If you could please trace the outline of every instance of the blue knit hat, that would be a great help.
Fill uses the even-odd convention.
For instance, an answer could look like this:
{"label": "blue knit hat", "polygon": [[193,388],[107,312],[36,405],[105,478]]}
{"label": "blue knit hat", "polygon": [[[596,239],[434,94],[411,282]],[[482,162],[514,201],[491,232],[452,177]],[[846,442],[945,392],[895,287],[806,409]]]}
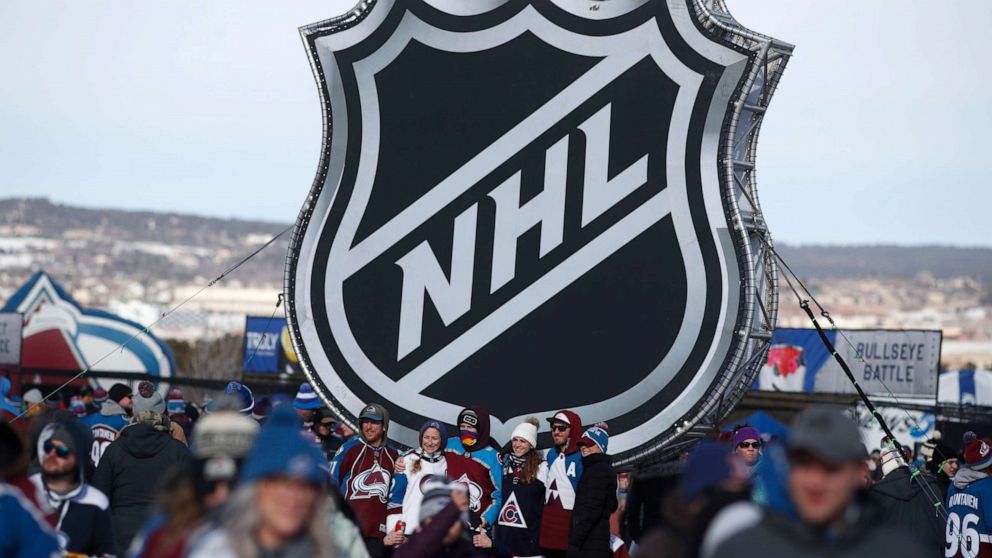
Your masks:
{"label": "blue knit hat", "polygon": [[422,440],[424,432],[429,428],[434,428],[438,430],[440,434],[442,449],[447,440],[446,428],[441,422],[434,420],[428,420],[420,427],[418,440]]}
{"label": "blue knit hat", "polygon": [[275,476],[288,477],[307,481],[322,487],[328,481],[328,472],[323,468],[328,463],[319,449],[303,438],[300,428],[300,422],[293,410],[287,407],[277,407],[262,427],[245,462],[241,479],[244,484]]}
{"label": "blue knit hat", "polygon": [[697,445],[690,453],[683,469],[682,486],[682,493],[686,501],[690,502],[710,488],[730,478],[731,470],[729,462],[730,450],[725,445],[709,441],[704,441]]}
{"label": "blue knit hat", "polygon": [[254,406],[254,400],[252,392],[247,386],[235,381],[231,381],[226,387],[223,394],[231,395],[237,398],[241,404],[240,412],[244,414],[250,414]]}
{"label": "blue knit hat", "polygon": [[321,408],[321,401],[309,383],[305,382],[301,384],[299,389],[293,402],[293,407],[304,410],[315,410]]}

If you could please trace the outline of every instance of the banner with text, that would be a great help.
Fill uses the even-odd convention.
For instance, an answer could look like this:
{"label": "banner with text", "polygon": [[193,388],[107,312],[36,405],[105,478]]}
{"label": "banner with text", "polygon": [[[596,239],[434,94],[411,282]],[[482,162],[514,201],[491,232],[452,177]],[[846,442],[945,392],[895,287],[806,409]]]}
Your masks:
{"label": "banner with text", "polygon": [[282,373],[293,374],[299,371],[298,359],[289,337],[286,319],[282,317],[274,318],[249,316],[246,320],[243,363],[244,372],[269,373]]}
{"label": "banner with text", "polygon": [[0,312],[0,365],[19,365],[21,361],[22,332],[23,316],[21,313],[13,312]]}
{"label": "banner with text", "polygon": [[[879,396],[893,395],[926,398],[934,398],[936,394],[942,332],[934,330],[844,330],[847,341],[836,331],[826,331],[827,336],[851,369],[858,383],[867,394]],[[828,351],[814,329],[798,329],[783,328],[775,330],[767,359],[760,372],[755,389],[777,391],[835,393],[854,393],[855,389],[840,366]]]}

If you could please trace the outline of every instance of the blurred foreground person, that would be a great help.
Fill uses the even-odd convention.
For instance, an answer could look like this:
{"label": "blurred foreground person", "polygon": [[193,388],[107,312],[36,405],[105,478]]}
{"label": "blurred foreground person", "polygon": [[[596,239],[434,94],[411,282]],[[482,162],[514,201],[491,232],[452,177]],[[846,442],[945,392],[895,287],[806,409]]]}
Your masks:
{"label": "blurred foreground person", "polygon": [[707,439],[695,446],[688,455],[678,487],[664,497],[662,505],[662,526],[643,535],[634,553],[635,558],[662,556],[677,558],[692,558],[710,553],[713,547],[743,529],[756,523],[760,517],[760,512],[749,500],[750,477],[742,459],[725,444]]}
{"label": "blurred foreground person", "polygon": [[324,490],[328,476],[322,466],[326,462],[320,450],[304,440],[300,432],[300,423],[292,409],[281,407],[275,409],[261,430],[245,462],[239,485],[222,512],[219,527],[206,534],[189,553],[190,558],[336,558],[340,555],[329,531],[330,502]]}
{"label": "blurred foreground person", "polygon": [[87,484],[84,479],[92,437],[85,425],[74,419],[70,420],[57,420],[49,424],[42,430],[37,444],[38,458],[41,471],[30,478],[39,494],[57,514],[56,529],[62,549],[68,553],[75,553],[87,556],[107,557],[116,556],[117,552],[113,532],[108,499],[103,493]]}
{"label": "blurred foreground person", "polygon": [[798,516],[794,518],[773,510],[766,510],[760,522],[731,537],[717,548],[713,555],[726,558],[749,557],[805,557],[809,556],[850,557],[892,556],[907,558],[933,556],[908,534],[886,525],[878,510],[865,501],[860,490],[861,485],[862,461],[867,459],[858,428],[853,421],[836,410],[815,407],[797,416],[788,445],[790,468],[787,483],[790,496]]}
{"label": "blurred foreground person", "polygon": [[392,554],[392,558],[482,558],[486,555],[475,548],[469,538],[471,533],[467,526],[469,507],[469,498],[464,484],[450,481],[447,477],[435,477],[424,483],[424,496],[419,513],[419,526],[414,534]]}
{"label": "blurred foreground person", "polygon": [[973,431],[964,434],[964,453],[965,465],[959,469],[948,492],[944,556],[950,558],[969,558],[992,555],[992,481],[988,472],[992,461],[992,439],[977,437]]}
{"label": "blurred foreground person", "polygon": [[[173,438],[169,421],[163,414],[164,404],[159,394],[158,400],[148,396],[135,401],[134,414],[130,423],[120,433],[119,438],[107,447],[94,474],[92,484],[109,498],[118,553],[123,556],[137,532],[151,515],[156,499],[158,486],[175,471],[189,466],[190,454],[185,444]],[[156,407],[161,403],[162,410],[145,409],[145,403]]]}
{"label": "blurred foreground person", "polygon": [[25,494],[19,487],[8,483],[7,479],[20,479],[22,487],[33,492],[34,486],[22,476],[28,460],[27,459],[24,440],[5,422],[0,422],[0,556],[7,558],[54,558],[62,555],[55,533],[30,496]]}
{"label": "blurred foreground person", "polygon": [[133,542],[130,553],[141,558],[180,558],[186,555],[187,545],[196,540],[197,535],[214,527],[219,517],[221,506],[227,502],[235,487],[244,460],[251,448],[259,428],[255,420],[240,413],[239,400],[223,395],[215,404],[214,411],[197,423],[192,433],[194,451],[192,467],[180,471],[166,483],[161,496],[163,513],[148,522]]}

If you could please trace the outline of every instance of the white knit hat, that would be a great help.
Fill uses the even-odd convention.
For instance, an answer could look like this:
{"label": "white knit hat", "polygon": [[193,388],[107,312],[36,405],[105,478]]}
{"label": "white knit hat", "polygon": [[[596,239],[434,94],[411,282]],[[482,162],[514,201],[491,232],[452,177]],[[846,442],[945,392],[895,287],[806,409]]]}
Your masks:
{"label": "white knit hat", "polygon": [[537,448],[537,438],[538,420],[530,416],[526,421],[516,426],[511,435],[511,440],[514,438],[519,438],[530,443],[533,448]]}

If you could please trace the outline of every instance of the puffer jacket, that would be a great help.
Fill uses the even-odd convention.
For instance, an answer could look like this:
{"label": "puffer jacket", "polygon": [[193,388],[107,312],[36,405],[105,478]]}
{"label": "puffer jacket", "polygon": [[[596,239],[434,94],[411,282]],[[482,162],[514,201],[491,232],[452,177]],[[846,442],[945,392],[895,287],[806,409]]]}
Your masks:
{"label": "puffer jacket", "polygon": [[166,423],[152,424],[141,422],[134,422],[122,430],[118,439],[108,446],[93,477],[92,484],[106,495],[110,501],[111,514],[117,543],[118,555],[124,555],[133,538],[143,524],[151,515],[156,499],[158,487],[174,471],[190,466],[191,458],[188,448],[170,435],[169,428]]}

